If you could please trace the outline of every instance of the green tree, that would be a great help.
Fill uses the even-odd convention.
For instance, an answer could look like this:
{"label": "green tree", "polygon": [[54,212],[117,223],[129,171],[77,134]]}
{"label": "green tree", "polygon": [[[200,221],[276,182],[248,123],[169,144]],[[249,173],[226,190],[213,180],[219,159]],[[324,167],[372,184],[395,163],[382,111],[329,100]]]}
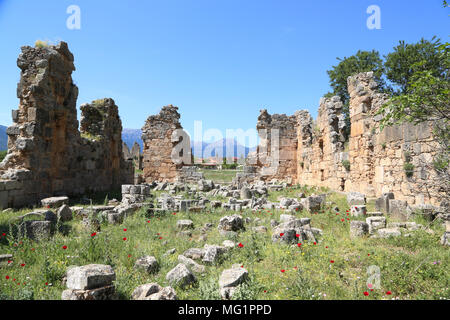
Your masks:
{"label": "green tree", "polygon": [[374,72],[375,80],[379,84],[379,89],[383,91],[387,90],[387,87],[383,79],[383,61],[378,51],[374,50],[370,51],[363,51],[359,50],[356,54],[349,57],[339,58],[336,59],[341,62],[337,65],[332,67],[332,69],[327,71],[330,81],[330,85],[334,92],[327,93],[324,97],[329,97],[337,94],[341,99],[344,105],[345,120],[347,125],[348,135],[350,128],[349,103],[350,97],[348,92],[347,83],[348,77],[359,73],[372,71]]}
{"label": "green tree", "polygon": [[387,79],[399,88],[396,90],[398,94],[405,94],[408,90],[408,86],[415,82],[411,79],[417,72],[424,71],[430,72],[433,77],[442,77],[445,70],[445,63],[439,49],[441,45],[440,39],[433,37],[431,41],[426,40],[422,38],[419,42],[412,44],[408,44],[404,41],[400,41],[398,46],[394,47],[394,51],[385,56],[385,62],[384,66]]}
{"label": "green tree", "polygon": [[383,62],[378,51],[373,50],[371,51],[359,51],[353,56],[336,59],[341,62],[337,65],[332,67],[332,70],[327,70],[330,80],[330,84],[333,90],[332,94],[340,96],[344,104],[348,103],[350,97],[347,88],[347,78],[359,73],[373,71],[374,73],[375,79],[381,88],[385,88],[385,84],[382,78],[383,74]]}

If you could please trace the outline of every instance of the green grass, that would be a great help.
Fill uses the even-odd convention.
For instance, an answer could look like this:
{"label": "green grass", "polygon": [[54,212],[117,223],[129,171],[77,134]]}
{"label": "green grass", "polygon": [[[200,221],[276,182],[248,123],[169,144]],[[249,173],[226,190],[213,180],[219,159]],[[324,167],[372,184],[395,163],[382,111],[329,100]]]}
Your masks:
{"label": "green grass", "polygon": [[0,151],[0,162],[4,160],[3,159],[6,157],[7,153],[7,150],[3,150],[5,151]]}
{"label": "green grass", "polygon": [[[323,230],[324,234],[317,244],[303,242],[301,247],[272,243],[270,219],[278,219],[283,210],[253,212],[247,211],[240,213],[245,217],[260,218],[269,231],[266,235],[251,232],[252,222],[233,241],[244,244],[243,248],[236,247],[224,256],[218,264],[206,267],[207,273],[203,276],[198,276],[198,283],[188,288],[175,288],[180,299],[217,299],[218,281],[221,272],[235,263],[240,263],[249,271],[250,281],[236,293],[235,299],[389,299],[397,297],[401,299],[433,299],[450,298],[449,284],[450,274],[449,262],[450,252],[439,244],[439,239],[444,230],[441,224],[431,224],[434,234],[418,231],[413,236],[390,239],[378,239],[364,238],[353,240],[349,238],[349,222],[354,219],[346,214],[348,207],[344,196],[332,192],[326,200],[334,202],[318,213],[297,212],[297,217],[311,217],[312,226]],[[3,298],[22,299],[60,299],[61,292],[65,289],[61,281],[68,266],[93,263],[110,264],[115,270],[117,277],[115,284],[121,299],[129,299],[136,286],[155,281],[163,286],[169,285],[165,279],[166,273],[178,264],[177,256],[190,247],[202,247],[206,244],[221,244],[226,238],[220,235],[217,229],[218,222],[222,216],[234,213],[220,210],[208,210],[201,213],[176,213],[168,212],[157,217],[146,217],[143,210],[130,217],[121,225],[102,225],[102,230],[95,237],[91,237],[91,231],[82,229],[79,218],[67,223],[68,234],[56,233],[51,240],[38,243],[23,239],[14,239],[7,222],[14,216],[25,214],[26,210],[0,214],[0,233],[7,233],[0,240],[0,253],[12,253],[15,261],[8,267],[0,267],[0,294]],[[142,255],[154,255],[161,265],[158,274],[150,275],[133,269],[134,261]],[[176,223],[180,219],[192,219],[196,228],[191,239],[177,237]],[[270,193],[271,200],[280,196],[293,197],[300,192],[319,194],[327,190],[302,187],[293,187],[280,192]],[[380,268],[381,276],[380,288],[371,292],[366,285],[368,268],[374,265]],[[206,242],[199,240],[200,228],[209,221],[214,224]],[[171,248],[176,248],[176,254],[163,257],[164,253]],[[335,205],[342,210],[338,216],[330,210]],[[364,296],[363,291],[369,291],[369,296]],[[421,219],[416,222],[427,224]],[[390,290],[392,295],[385,295]]]}
{"label": "green grass", "polygon": [[198,170],[204,174],[204,178],[207,180],[213,180],[214,182],[221,183],[230,183],[236,175],[238,173],[243,171],[240,170],[220,170],[202,169],[204,170]]}

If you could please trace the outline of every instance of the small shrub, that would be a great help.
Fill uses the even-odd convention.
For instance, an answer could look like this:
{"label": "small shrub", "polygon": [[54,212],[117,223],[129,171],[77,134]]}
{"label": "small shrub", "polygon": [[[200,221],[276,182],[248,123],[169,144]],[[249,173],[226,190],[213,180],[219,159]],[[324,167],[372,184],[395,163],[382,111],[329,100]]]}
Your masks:
{"label": "small shrub", "polygon": [[[433,161],[433,166],[436,171],[441,172],[445,172],[447,169],[449,165],[449,158],[442,155],[440,155],[436,157],[435,158]],[[0,154],[0,158],[1,160],[1,156]]]}
{"label": "small shrub", "polygon": [[219,287],[218,282],[214,280],[216,279],[210,278],[210,279],[206,281],[202,281],[199,286],[199,291],[200,299],[203,300],[221,300],[221,297],[219,291]]}
{"label": "small shrub", "polygon": [[386,143],[382,143],[381,145],[383,150],[386,149]]}
{"label": "small shrub", "polygon": [[35,47],[40,48],[48,47],[49,45],[48,41],[37,40],[35,43]]}
{"label": "small shrub", "polygon": [[350,171],[350,161],[348,160],[344,160],[343,159],[342,164],[347,171]]}
{"label": "small shrub", "polygon": [[0,151],[0,162],[3,161],[3,160],[6,156],[7,155],[7,151],[6,150],[4,151]]}
{"label": "small shrub", "polygon": [[407,162],[405,163],[404,164],[404,170],[407,177],[412,177],[414,173],[414,165],[412,163],[408,162]]}

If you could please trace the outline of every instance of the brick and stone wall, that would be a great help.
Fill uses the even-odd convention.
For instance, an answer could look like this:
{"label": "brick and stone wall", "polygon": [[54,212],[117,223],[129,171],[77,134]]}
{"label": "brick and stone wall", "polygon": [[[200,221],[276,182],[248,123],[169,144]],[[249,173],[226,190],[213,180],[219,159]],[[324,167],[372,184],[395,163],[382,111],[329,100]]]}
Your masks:
{"label": "brick and stone wall", "polygon": [[[297,121],[296,116],[288,116],[284,114],[276,114],[270,115],[264,108],[258,118],[257,127],[258,133],[261,141],[257,148],[256,154],[249,159],[248,164],[256,166],[257,172],[263,180],[269,181],[273,179],[288,180],[296,177],[297,173]],[[273,143],[278,143],[279,149],[278,155],[274,153],[273,147]],[[274,135],[278,135],[279,139],[273,139]],[[278,161],[275,160],[278,156]]]}
{"label": "brick and stone wall", "polygon": [[344,116],[342,112],[343,105],[339,97],[336,96],[331,98],[322,98],[320,102],[317,121],[313,121],[308,111],[302,110],[296,113],[298,122],[298,127],[297,172],[298,174],[295,180],[304,184],[328,187],[343,191],[349,175],[342,162],[348,159],[348,154],[345,150],[344,144],[345,142],[345,125]]}
{"label": "brick and stone wall", "polygon": [[[380,132],[381,117],[376,114],[380,107],[388,101],[388,96],[377,91],[377,85],[371,72],[358,74],[348,79],[348,88],[350,96],[350,136],[346,143],[344,115],[342,111],[343,105],[339,97],[321,98],[317,120],[313,120],[308,111],[304,110],[297,111],[293,116],[279,115],[269,115],[266,110],[262,111],[257,123],[257,129],[268,129],[267,140],[262,139],[257,151],[247,159],[247,168],[254,168],[256,174],[246,174],[242,178],[254,180],[258,179],[269,180],[273,178],[295,183],[327,187],[333,190],[349,192],[355,191],[364,193],[369,197],[380,197],[383,193],[392,192],[396,199],[406,201],[411,205],[426,203],[437,204],[436,192],[428,182],[428,191],[420,187],[436,174],[431,168],[436,144],[433,138],[431,123],[416,125],[408,123],[385,128]],[[272,128],[280,128],[280,159],[278,169],[270,175],[263,175],[267,163],[264,145],[267,143],[270,157],[270,132]],[[406,161],[414,166],[413,177],[408,177],[404,168]]]}
{"label": "brick and stone wall", "polygon": [[[142,139],[144,144],[143,155],[143,178],[145,182],[150,183],[157,181],[173,182],[178,180],[181,172],[184,165],[189,165],[189,163],[174,163],[172,153],[175,148],[181,141],[177,138],[173,138],[173,134],[176,130],[183,129],[179,121],[180,115],[176,106],[169,105],[163,107],[159,114],[150,116],[142,129]],[[185,140],[187,148],[182,152],[187,152],[192,164],[190,142]]]}
{"label": "brick and stone wall", "polygon": [[16,63],[21,70],[21,77],[17,90],[17,95],[20,101],[18,110],[12,110],[13,125],[8,128],[8,154],[0,165],[0,207],[20,207],[37,203],[40,199],[55,195],[69,195],[82,194],[87,191],[100,191],[111,190],[132,179],[133,169],[123,159],[121,133],[122,127],[117,107],[112,99],[98,100],[82,106],[81,133],[78,129],[76,105],[78,89],[72,80],[71,74],[75,69],[73,56],[64,41],[57,45],[39,48],[24,46]]}
{"label": "brick and stone wall", "polygon": [[[349,77],[348,86],[350,97],[351,134],[349,144],[350,176],[349,183],[346,188],[351,191],[359,191],[371,196],[379,197],[382,193],[391,192],[395,194],[395,199],[404,200],[411,204],[417,204],[428,203],[437,204],[432,191],[427,192],[418,186],[424,183],[436,172],[429,169],[436,149],[436,143],[433,138],[431,123],[424,123],[417,125],[408,123],[387,127],[380,131],[380,124],[381,116],[376,114],[380,107],[387,101],[388,97],[384,94],[377,92],[377,86],[373,78],[373,72],[368,72]],[[407,176],[404,167],[406,161],[414,165],[414,171],[411,177]],[[433,185],[429,185],[429,189],[433,189]]]}

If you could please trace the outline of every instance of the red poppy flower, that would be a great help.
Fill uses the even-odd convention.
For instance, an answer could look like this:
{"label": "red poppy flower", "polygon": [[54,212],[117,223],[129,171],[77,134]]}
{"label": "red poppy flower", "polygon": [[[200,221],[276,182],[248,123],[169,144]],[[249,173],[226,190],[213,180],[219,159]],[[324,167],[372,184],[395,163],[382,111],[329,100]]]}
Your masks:
{"label": "red poppy flower", "polygon": [[123,241],[126,241],[128,239],[125,237],[124,236]]}
{"label": "red poppy flower", "polygon": [[22,263],[21,266],[24,267],[26,265]]}
{"label": "red poppy flower", "polygon": [[284,235],[284,233],[280,233],[280,237],[283,237]]}
{"label": "red poppy flower", "polygon": [[363,294],[366,296],[369,296],[369,294],[366,290]]}
{"label": "red poppy flower", "polygon": [[330,260],[330,263],[334,263],[334,260]]}
{"label": "red poppy flower", "polygon": [[125,228],[122,230],[125,232],[128,230]]}
{"label": "red poppy flower", "polygon": [[296,237],[299,238],[300,236],[300,234],[296,234]]}
{"label": "red poppy flower", "polygon": [[11,278],[8,276],[5,277],[7,281],[8,280]]}
{"label": "red poppy flower", "polygon": [[65,245],[62,247],[65,251],[67,248],[67,246]]}
{"label": "red poppy flower", "polygon": [[268,291],[265,290],[262,292],[266,293]]}
{"label": "red poppy flower", "polygon": [[387,295],[391,295],[393,293],[391,291],[387,291],[386,294]]}
{"label": "red poppy flower", "polygon": [[160,241],[162,238],[163,237],[159,237]]}
{"label": "red poppy flower", "polygon": [[31,248],[31,251],[35,251],[35,248]]}
{"label": "red poppy flower", "polygon": [[240,243],[237,245],[241,248],[245,246],[241,243]]}
{"label": "red poppy flower", "polygon": [[128,258],[131,258],[131,254],[130,255],[129,253]]}
{"label": "red poppy flower", "polygon": [[318,243],[315,242],[312,244],[316,245]]}
{"label": "red poppy flower", "polygon": [[48,282],[46,282],[45,285],[48,286]]}
{"label": "red poppy flower", "polygon": [[283,269],[280,271],[283,273],[286,271]]}
{"label": "red poppy flower", "polygon": [[6,236],[6,233],[2,233],[2,236]]}
{"label": "red poppy flower", "polygon": [[96,232],[95,232],[91,234],[91,237],[95,237],[96,236]]}
{"label": "red poppy flower", "polygon": [[324,247],[327,248],[328,248],[328,246]]}
{"label": "red poppy flower", "polygon": [[150,220],[148,220],[147,223],[150,223]]}
{"label": "red poppy flower", "polygon": [[297,247],[301,247],[302,244],[300,243],[296,244],[299,246]]}

